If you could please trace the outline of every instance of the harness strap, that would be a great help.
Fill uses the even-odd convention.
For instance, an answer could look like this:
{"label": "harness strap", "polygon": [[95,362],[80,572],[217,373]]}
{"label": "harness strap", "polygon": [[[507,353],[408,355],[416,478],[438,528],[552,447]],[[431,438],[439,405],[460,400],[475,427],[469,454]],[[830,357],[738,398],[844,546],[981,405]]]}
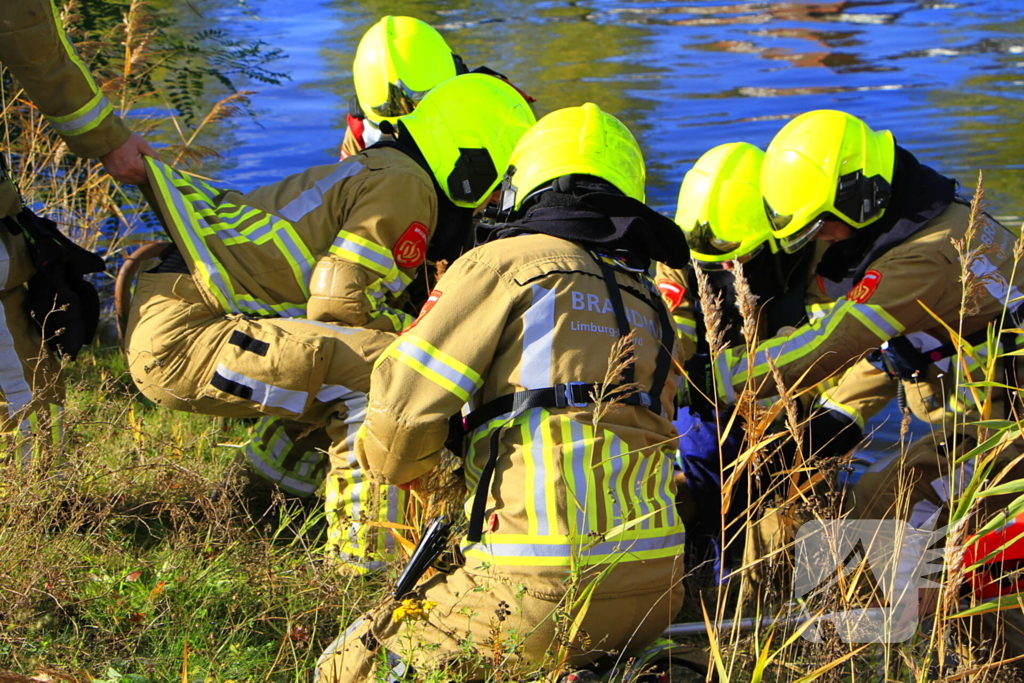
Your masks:
{"label": "harness strap", "polygon": [[[650,409],[660,415],[664,410],[660,400],[673,361],[672,352],[676,338],[674,326],[669,316],[668,310],[660,296],[652,292],[654,296],[653,306],[658,314],[662,333],[661,344],[657,358],[652,386],[650,392],[651,402]],[[674,414],[669,414],[669,418],[674,418]]]}
{"label": "harness strap", "polygon": [[[619,330],[620,339],[630,334],[631,329],[622,298],[620,289],[616,280],[614,271],[608,263],[598,256],[593,255],[600,268],[607,287],[610,300]],[[624,383],[629,384],[635,382],[635,370],[632,350],[630,351],[622,373]]]}

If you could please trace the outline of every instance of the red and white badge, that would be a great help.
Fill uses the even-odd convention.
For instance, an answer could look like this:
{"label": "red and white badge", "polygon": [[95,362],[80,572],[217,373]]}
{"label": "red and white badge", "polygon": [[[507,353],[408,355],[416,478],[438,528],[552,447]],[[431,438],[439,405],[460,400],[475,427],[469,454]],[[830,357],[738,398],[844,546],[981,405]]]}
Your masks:
{"label": "red and white badge", "polygon": [[409,269],[418,267],[425,259],[427,246],[428,230],[425,225],[419,222],[413,222],[399,238],[393,250],[394,262],[401,268]]}
{"label": "red and white badge", "polygon": [[665,300],[671,312],[681,304],[686,291],[684,287],[675,282],[665,279],[656,281],[657,286],[662,296]]}
{"label": "red and white badge", "polygon": [[876,270],[868,270],[859,283],[853,287],[847,295],[847,299],[856,303],[866,303],[876,290],[882,278],[882,274]]}

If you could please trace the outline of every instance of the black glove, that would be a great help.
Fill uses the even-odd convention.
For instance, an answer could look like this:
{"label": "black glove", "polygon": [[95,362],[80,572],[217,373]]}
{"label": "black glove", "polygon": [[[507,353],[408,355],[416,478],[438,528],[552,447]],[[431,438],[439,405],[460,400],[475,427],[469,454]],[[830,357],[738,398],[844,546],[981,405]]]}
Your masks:
{"label": "black glove", "polygon": [[806,431],[807,453],[811,456],[821,459],[843,456],[858,446],[863,437],[863,431],[859,425],[844,414],[831,410],[816,412],[808,422]]}

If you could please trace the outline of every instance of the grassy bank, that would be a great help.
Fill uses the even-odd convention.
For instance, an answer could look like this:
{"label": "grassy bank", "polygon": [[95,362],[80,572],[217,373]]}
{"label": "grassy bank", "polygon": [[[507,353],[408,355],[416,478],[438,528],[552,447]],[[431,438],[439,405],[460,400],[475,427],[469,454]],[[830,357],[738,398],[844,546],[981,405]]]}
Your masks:
{"label": "grassy bank", "polygon": [[90,352],[69,369],[65,462],[37,462],[27,472],[10,458],[0,464],[0,669],[33,676],[46,672],[79,680],[277,681],[306,680],[319,651],[337,634],[338,623],[377,597],[375,585],[344,578],[323,567],[316,553],[323,524],[284,504],[256,523],[239,497],[233,462],[247,425],[159,409],[145,403],[130,386],[123,357],[115,347]]}

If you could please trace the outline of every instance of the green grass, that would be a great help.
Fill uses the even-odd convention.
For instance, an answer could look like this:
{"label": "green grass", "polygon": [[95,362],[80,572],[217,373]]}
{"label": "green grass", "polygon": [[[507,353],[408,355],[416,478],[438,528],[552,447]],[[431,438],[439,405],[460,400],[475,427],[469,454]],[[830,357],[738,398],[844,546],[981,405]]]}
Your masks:
{"label": "green grass", "polygon": [[248,429],[245,423],[158,409],[134,392],[120,350],[109,348],[89,351],[68,369],[65,463],[37,463],[27,471],[9,457],[0,464],[0,669],[27,676],[46,671],[74,676],[77,680],[276,681],[306,680],[318,655],[354,611],[367,607],[377,596],[380,587],[336,574],[319,560],[323,522],[294,504],[279,506],[257,525],[238,496],[235,457]]}

